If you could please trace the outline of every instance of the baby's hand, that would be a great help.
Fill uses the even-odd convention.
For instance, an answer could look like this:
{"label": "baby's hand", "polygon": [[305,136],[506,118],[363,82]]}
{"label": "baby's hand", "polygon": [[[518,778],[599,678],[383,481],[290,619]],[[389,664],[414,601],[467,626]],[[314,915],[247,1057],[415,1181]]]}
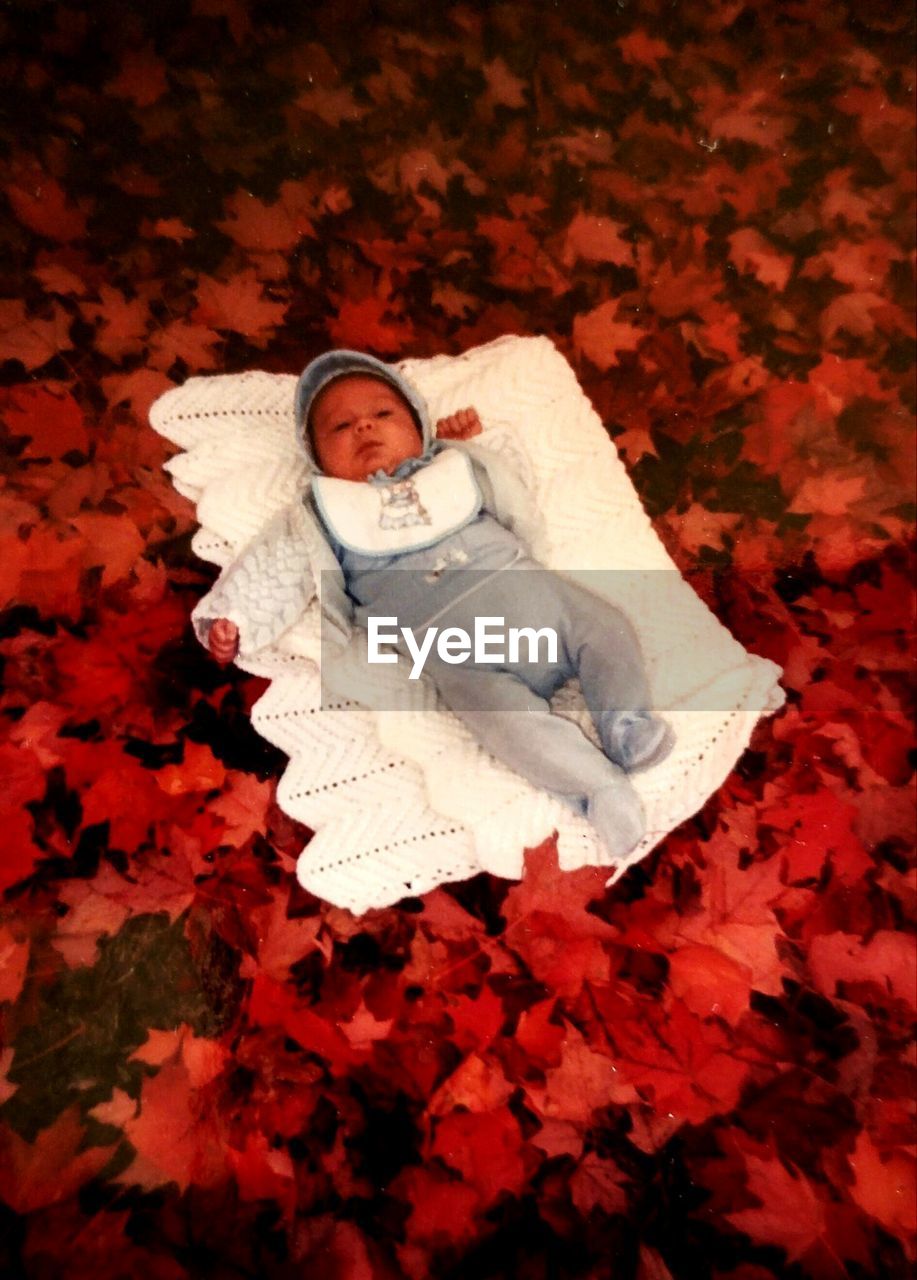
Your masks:
{"label": "baby's hand", "polygon": [[239,631],[237,626],[228,619],[216,619],[211,627],[209,637],[209,650],[212,656],[222,665],[229,663],[235,658],[238,652]]}
{"label": "baby's hand", "polygon": [[439,420],[436,424],[434,434],[438,439],[466,439],[481,433],[483,428],[477,412],[474,408],[470,407],[458,411]]}

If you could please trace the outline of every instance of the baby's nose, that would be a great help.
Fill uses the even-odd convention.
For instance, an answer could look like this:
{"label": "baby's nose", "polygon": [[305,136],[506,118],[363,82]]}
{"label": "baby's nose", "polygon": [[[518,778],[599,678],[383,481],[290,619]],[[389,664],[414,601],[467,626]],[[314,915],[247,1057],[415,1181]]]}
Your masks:
{"label": "baby's nose", "polygon": [[361,433],[372,426],[372,418],[368,415],[361,415],[356,419],[355,428],[358,433]]}

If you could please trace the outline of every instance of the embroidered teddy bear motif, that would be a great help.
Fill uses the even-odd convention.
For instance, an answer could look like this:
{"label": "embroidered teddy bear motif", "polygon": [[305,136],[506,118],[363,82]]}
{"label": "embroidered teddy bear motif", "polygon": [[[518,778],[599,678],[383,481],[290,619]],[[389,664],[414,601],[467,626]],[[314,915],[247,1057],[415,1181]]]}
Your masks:
{"label": "embroidered teddy bear motif", "polygon": [[379,526],[384,529],[397,529],[415,525],[432,523],[430,516],[422,504],[413,479],[409,477],[378,489],[381,505]]}

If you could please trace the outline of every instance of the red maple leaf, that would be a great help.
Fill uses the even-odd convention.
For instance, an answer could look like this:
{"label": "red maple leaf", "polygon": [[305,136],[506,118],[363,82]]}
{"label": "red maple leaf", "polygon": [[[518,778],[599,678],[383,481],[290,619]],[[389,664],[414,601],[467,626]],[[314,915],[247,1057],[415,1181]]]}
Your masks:
{"label": "red maple leaf", "polygon": [[304,113],[316,115],[326,124],[337,130],[343,122],[357,122],[367,114],[368,106],[358,103],[352,90],[345,87],[315,87],[300,94],[294,101],[294,106]]}
{"label": "red maple leaf", "polygon": [[119,362],[126,355],[139,353],[143,348],[150,319],[149,300],[141,295],[130,299],[120,290],[103,283],[99,288],[100,303],[85,302],[80,306],[84,317],[91,323],[99,322],[94,341],[97,348],[112,359]]}
{"label": "red maple leaf", "polygon": [[478,218],[478,232],[488,240],[494,249],[490,278],[495,285],[510,290],[526,290],[542,286],[550,287],[555,296],[565,292],[568,285],[540,246],[539,241],[520,218],[506,218],[490,215]]}
{"label": "red maple leaf", "polygon": [[523,108],[526,104],[527,81],[513,74],[503,57],[499,56],[489,62],[482,64],[481,69],[487,84],[487,88],[483,97],[486,112],[498,105],[516,109]]}
{"label": "red maple leaf", "polygon": [[623,266],[632,262],[634,254],[634,246],[619,234],[625,229],[624,225],[605,217],[577,212],[566,230],[562,258],[565,265],[571,266],[579,259],[590,261],[609,261]]}
{"label": "red maple leaf", "polygon": [[792,273],[793,264],[792,259],[781,253],[761,233],[750,227],[744,227],[730,236],[730,257],[740,272],[750,272],[763,284],[781,292],[785,289]]}
{"label": "red maple leaf", "polygon": [[[243,976],[253,976],[258,972],[280,981],[285,981],[290,975],[290,967],[319,947],[317,937],[324,927],[322,916],[315,916],[302,919],[288,917],[289,891],[274,890],[269,903],[254,905],[250,911],[250,919],[257,942],[255,957],[245,956],[241,972]],[[348,1038],[355,1042],[348,1032]]]}
{"label": "red maple leaf", "polygon": [[109,405],[113,408],[124,403],[130,405],[137,419],[145,422],[150,407],[162,394],[173,386],[173,382],[157,369],[151,368],[138,368],[129,373],[105,375],[99,381]]}
{"label": "red maple leaf", "polygon": [[50,318],[29,315],[23,302],[18,299],[0,300],[0,340],[2,338],[3,360],[19,360],[29,372],[39,368],[61,352],[70,349],[72,345],[69,336],[71,317],[56,301],[52,305]]}
{"label": "red maple leaf", "polygon": [[701,1017],[719,1016],[734,1026],[749,1006],[752,972],[748,967],[713,947],[701,945],[686,945],[678,948],[669,958],[669,988],[690,1010]]}
{"label": "red maple leaf", "polygon": [[521,1151],[521,1137],[516,1119],[507,1109],[491,1112],[474,1113],[455,1111],[439,1120],[429,1146],[429,1154],[440,1158],[444,1163],[460,1172],[467,1183],[477,1191],[484,1203],[488,1203],[505,1191],[512,1194],[520,1190],[525,1180],[525,1168]]}
{"label": "red maple leaf", "polygon": [[205,276],[199,278],[197,289],[198,305],[192,315],[192,319],[219,330],[227,330],[240,333],[256,346],[265,347],[275,329],[283,320],[287,307],[287,302],[272,300],[265,296],[262,284],[253,268],[247,268],[224,281]]}
{"label": "red maple leaf", "polygon": [[353,1048],[335,1023],[327,1020],[311,1008],[284,985],[260,973],[255,978],[247,1010],[251,1021],[264,1027],[281,1026],[287,1035],[294,1039],[305,1049],[326,1059],[333,1069],[342,1070],[361,1057],[361,1053]]}
{"label": "red maple leaf", "polygon": [[88,448],[88,435],[82,410],[75,400],[64,390],[48,385],[35,384],[15,388],[11,391],[4,421],[11,436],[28,436],[29,442],[22,456],[33,458],[58,458],[71,451],[85,453]]}
{"label": "red maple leaf", "polygon": [[851,287],[856,291],[871,291],[881,286],[891,263],[903,255],[889,240],[874,237],[864,242],[856,243],[849,240],[841,240],[835,247],[829,248],[809,259],[802,275],[816,277],[829,274],[837,281]]}
{"label": "red maple leaf", "polygon": [[5,189],[7,197],[17,219],[31,230],[63,244],[83,237],[86,233],[87,213],[91,203],[85,199],[72,204],[59,182],[34,166],[27,166],[14,182],[6,184]]}
{"label": "red maple leaf", "polygon": [[141,1061],[158,1067],[168,1062],[176,1062],[180,1059],[186,1069],[191,1087],[198,1089],[214,1080],[224,1070],[229,1054],[225,1046],[218,1041],[205,1036],[197,1036],[187,1024],[182,1024],[176,1028],[164,1030],[155,1028],[148,1031],[146,1041],[130,1055],[131,1060]]}
{"label": "red maple leaf", "polygon": [[576,995],[586,977],[602,980],[609,976],[610,958],[602,944],[613,939],[617,932],[600,917],[585,910],[591,895],[601,891],[602,875],[590,867],[570,874],[558,870],[556,840],[549,839],[536,849],[526,850],[525,875],[521,883],[510,888],[503,908],[507,921],[503,944],[518,951],[535,974],[551,988],[561,994]]}
{"label": "red maple leaf", "polygon": [[505,1019],[502,1001],[486,983],[480,990],[473,995],[450,994],[447,1006],[447,1011],[453,1027],[450,1039],[460,1051],[467,1052],[472,1050],[483,1051],[498,1037]]}
{"label": "red maple leaf", "polygon": [[628,461],[633,465],[637,464],[645,456],[655,457],[659,456],[648,425],[644,425],[638,421],[630,420],[628,425],[624,430],[616,431],[613,438],[615,447],[626,454]]}
{"label": "red maple leaf", "polygon": [[753,989],[772,994],[782,994],[783,964],[778,954],[776,944],[781,932],[772,906],[785,891],[780,875],[781,863],[778,857],[750,864],[742,870],[737,864],[737,852],[728,833],[716,832],[704,848],[708,863],[703,879],[702,910],[678,921],[676,932],[678,937],[716,949],[739,965],[750,969]]}
{"label": "red maple leaf", "polygon": [[[41,284],[46,292],[56,294],[62,297],[83,298],[88,288],[86,279],[80,274],[65,263],[46,256],[44,263],[35,267],[32,273]],[[39,262],[43,261],[40,255]]]}
{"label": "red maple leaf", "polygon": [[224,1179],[227,1170],[225,1139],[207,1091],[195,1088],[185,1063],[179,1059],[167,1063],[153,1076],[144,1081],[137,1114],[124,1121],[124,1133],[138,1153],[126,1170],[117,1175],[118,1181],[150,1189],[172,1181],[182,1190],[192,1184],[202,1187],[215,1186]]}
{"label": "red maple leaf", "polygon": [[217,225],[242,247],[262,253],[278,250],[289,251],[304,237],[314,238],[316,234],[311,218],[314,213],[315,190],[308,183],[287,181],[281,185],[278,201],[267,205],[249,192],[242,190],[236,192],[225,201],[229,217]]}
{"label": "red maple leaf", "polygon": [[265,829],[268,810],[273,797],[274,785],[270,780],[261,783],[254,775],[234,772],[221,795],[213,799],[208,806],[209,812],[225,824],[221,841],[239,847],[245,844],[253,834],[261,832]]}
{"label": "red maple leaf", "polygon": [[737,97],[732,96],[717,83],[711,82],[709,90],[703,95],[709,104],[706,113],[710,119],[708,136],[716,142],[721,139],[741,140],[765,148],[777,147],[791,123],[773,107],[767,87],[755,88],[753,75],[743,79],[746,90]]}
{"label": "red maple leaf", "polygon": [[72,524],[83,537],[82,560],[85,568],[102,567],[102,587],[121,580],[131,572],[145,548],[145,540],[132,519],[126,515],[105,514],[98,512],[82,512],[73,519]]}
{"label": "red maple leaf", "polygon": [[830,170],[825,176],[823,183],[825,194],[821,204],[821,214],[827,224],[841,222],[847,229],[870,228],[888,216],[891,211],[889,196],[891,188],[862,188],[849,167]]}
{"label": "red maple leaf", "polygon": [[[88,826],[105,822],[110,823],[110,840],[114,847],[132,851],[147,839],[149,830],[158,813],[165,807],[164,797],[156,784],[156,776],[132,757],[125,755],[116,741],[82,743],[74,740],[66,756],[67,782],[80,793],[84,825]],[[137,697],[137,690],[128,685],[132,696]]]}
{"label": "red maple leaf", "polygon": [[477,1229],[475,1214],[481,1203],[481,1197],[475,1187],[447,1175],[439,1166],[411,1166],[400,1173],[392,1188],[410,1207],[410,1239],[422,1241],[460,1243],[472,1239]]}
{"label": "red maple leaf", "polygon": [[624,61],[630,64],[657,68],[660,60],[672,56],[672,50],[666,42],[648,35],[642,28],[638,28],[617,41],[618,48]]}
{"label": "red maple leaf", "polygon": [[106,1164],[114,1149],[110,1146],[93,1146],[79,1150],[86,1135],[77,1106],[70,1106],[53,1123],[40,1131],[34,1141],[28,1142],[6,1126],[0,1126],[0,1198],[19,1213],[28,1213],[71,1197]]}
{"label": "red maple leaf", "polygon": [[7,540],[3,550],[6,558],[0,574],[0,584],[6,578],[12,595],[17,597],[16,603],[28,603],[46,613],[75,618],[82,609],[78,588],[82,564],[82,540],[75,531],[65,526],[55,528],[49,522],[41,526],[21,529],[19,537]]}
{"label": "red maple leaf", "polygon": [[878,930],[866,944],[859,937],[840,932],[818,935],[810,940],[808,958],[809,968],[813,975],[816,987],[831,998],[835,997],[838,983],[874,983],[885,991],[917,1008],[917,954],[912,939],[905,934],[888,930]]}
{"label": "red maple leaf", "polygon": [[864,1130],[859,1133],[854,1150],[848,1157],[854,1173],[854,1182],[849,1192],[857,1203],[891,1233],[912,1241],[917,1230],[917,1164],[911,1151],[899,1150],[883,1156],[877,1149],[868,1133]]}
{"label": "red maple leaf", "polygon": [[612,988],[591,987],[597,1012],[611,1045],[612,1059],[622,1082],[638,1089],[654,1106],[657,1114],[678,1121],[698,1124],[716,1114],[731,1111],[736,1104],[749,1067],[734,1050],[729,1035],[720,1025],[693,1015],[681,1000],[667,1001],[664,1007],[644,1001],[637,1003]]}
{"label": "red maple leaf", "polygon": [[463,317],[476,311],[479,306],[479,301],[475,296],[460,289],[448,282],[435,284],[431,291],[431,302],[450,317]]}
{"label": "red maple leaf", "polygon": [[328,321],[328,332],[332,340],[340,346],[371,350],[388,357],[399,354],[414,341],[414,328],[410,320],[402,315],[387,296],[368,296],[358,300],[344,299],[337,303],[335,313]]}
{"label": "red maple leaf", "polygon": [[62,908],[69,908],[59,923],[51,944],[69,967],[91,966],[99,959],[98,943],[105,936],[113,937],[130,914],[130,908],[124,900],[127,888],[123,880],[112,867],[103,864],[91,882],[80,879],[69,880],[61,889],[59,899]]}
{"label": "red maple leaf", "polygon": [[559,1065],[545,1072],[545,1085],[541,1086],[533,1082],[527,1082],[526,1089],[539,1115],[580,1124],[588,1123],[594,1110],[614,1103],[629,1104],[639,1100],[635,1087],[619,1069],[613,1056],[593,1048],[577,1030],[568,1025],[564,1041],[562,1058]]}
{"label": "red maple leaf", "polygon": [[742,518],[740,514],[731,512],[714,512],[703,504],[693,502],[683,513],[666,513],[665,522],[677,538],[678,544],[683,550],[696,555],[702,547],[720,549],[723,544],[723,535],[734,531]]}
{"label": "red maple leaf", "polygon": [[787,860],[789,882],[818,878],[830,853],[842,862],[847,858],[862,859],[865,851],[853,828],[856,811],[852,805],[844,803],[834,791],[825,790],[813,793],[794,793],[779,805],[761,809],[761,825],[770,826],[787,834],[781,846],[781,856]]}
{"label": "red maple leaf", "polygon": [[4,852],[0,867],[0,892],[26,878],[31,874],[41,856],[41,851],[35,842],[32,819],[28,812],[12,810],[4,814]]}
{"label": "red maple leaf", "polygon": [[231,1146],[227,1148],[228,1161],[243,1200],[267,1200],[280,1205],[285,1217],[292,1218],[296,1203],[296,1173],[291,1156],[287,1150],[271,1146],[264,1134],[257,1132],[247,1132],[242,1150]]}
{"label": "red maple leaf", "polygon": [[4,852],[0,864],[0,891],[29,876],[41,852],[34,842],[33,820],[25,805],[43,798],[46,785],[44,771],[33,752],[5,743],[0,745],[0,772],[4,780]]}
{"label": "red maple leaf", "polygon": [[19,938],[9,926],[5,925],[0,928],[0,1003],[16,1001],[22,989],[30,952],[30,944],[27,937]]}
{"label": "red maple leaf", "polygon": [[178,358],[183,360],[190,370],[201,371],[217,367],[218,359],[213,347],[223,341],[216,331],[201,324],[193,324],[178,318],[161,329],[154,331],[149,340],[151,362],[154,368],[166,372]]}
{"label": "red maple leaf", "polygon": [[472,1112],[492,1112],[505,1105],[515,1091],[515,1086],[508,1078],[501,1064],[490,1057],[484,1057],[474,1053],[464,1058],[456,1070],[450,1074],[428,1100],[427,1113],[433,1116],[447,1115],[459,1108]]}
{"label": "red maple leaf", "polygon": [[527,1060],[542,1066],[558,1066],[562,1060],[564,1044],[567,1038],[567,1030],[562,1022],[553,1018],[557,1001],[553,998],[539,1002],[522,1012],[519,1018],[513,1042],[523,1050]]}
{"label": "red maple leaf", "polygon": [[657,261],[655,247],[641,242],[638,248],[639,269],[651,284],[647,295],[657,315],[673,318],[694,312],[703,316],[711,296],[710,274],[706,266],[705,252],[707,236],[700,227],[696,226],[680,235],[677,243],[661,263]]}
{"label": "red maple leaf", "polygon": [[796,1261],[823,1236],[826,1229],[825,1204],[817,1194],[812,1184],[800,1171],[792,1172],[776,1157],[762,1158],[750,1153],[745,1156],[748,1187],[761,1203],[759,1208],[748,1208],[724,1215],[733,1225],[759,1243],[776,1244],[785,1250],[790,1261]]}
{"label": "red maple leaf", "polygon": [[166,765],[155,774],[157,784],[166,794],[175,796],[196,792],[207,792],[222,788],[226,775],[226,770],[207,745],[188,741],[185,745],[181,764]]}
{"label": "red maple leaf", "polygon": [[629,1208],[629,1197],[627,1191],[628,1176],[611,1160],[604,1158],[594,1151],[590,1151],[581,1159],[570,1179],[570,1192],[572,1201],[581,1214],[587,1217],[598,1206],[604,1213],[625,1215]]}
{"label": "red maple leaf", "polygon": [[822,312],[819,325],[825,344],[832,344],[840,330],[853,336],[868,337],[874,334],[877,328],[887,331],[900,329],[907,333],[913,334],[913,325],[899,308],[890,303],[887,298],[871,290],[840,294]]}

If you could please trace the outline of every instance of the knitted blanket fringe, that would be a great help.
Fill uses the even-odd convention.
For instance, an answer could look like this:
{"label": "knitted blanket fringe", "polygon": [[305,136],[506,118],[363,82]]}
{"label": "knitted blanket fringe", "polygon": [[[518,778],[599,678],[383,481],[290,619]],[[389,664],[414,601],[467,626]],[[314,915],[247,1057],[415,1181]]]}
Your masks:
{"label": "knitted blanket fringe", "polygon": [[[678,734],[674,752],[660,765],[632,776],[647,813],[648,834],[623,862],[612,860],[589,823],[560,799],[541,792],[484,751],[439,699],[427,680],[407,683],[403,667],[380,667],[364,706],[353,700],[358,658],[357,637],[352,644],[353,668],[338,701],[323,707],[319,672],[320,616],[316,602],[276,643],[237,663],[272,682],[251,713],[257,731],[290,757],[276,792],[281,808],[315,832],[299,859],[297,875],[309,892],[357,914],[483,871],[514,879],[523,875],[523,852],[557,831],[559,866],[566,871],[590,864],[614,868],[609,885],[698,809],[722,783],[746,747],[759,716],[778,710],[784,700],[776,664],[746,652],[685,582],[655,533],[613,445],[565,359],[548,339],[508,336],[458,356],[404,361],[399,367],[426,397],[434,419],[473,403],[486,426],[481,441],[509,458],[532,494],[531,553],[545,565],[579,579],[626,610],[641,638],[655,700]],[[223,569],[309,483],[306,465],[293,440],[292,406],[295,377],[252,372],[193,378],[158,399],[150,414],[155,429],[183,450],[166,465],[178,490],[196,504],[200,527],[191,544],[198,555]],[[598,739],[575,681],[552,699],[554,711],[573,718],[596,743]]]}

